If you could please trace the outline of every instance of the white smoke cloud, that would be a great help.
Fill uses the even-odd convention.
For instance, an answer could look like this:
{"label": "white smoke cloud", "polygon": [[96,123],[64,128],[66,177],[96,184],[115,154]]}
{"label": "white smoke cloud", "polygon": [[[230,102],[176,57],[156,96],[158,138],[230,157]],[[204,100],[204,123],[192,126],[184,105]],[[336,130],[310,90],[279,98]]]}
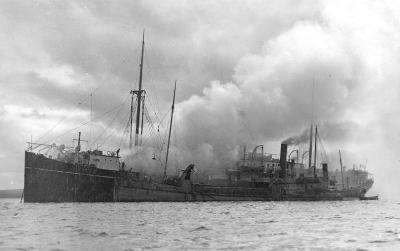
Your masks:
{"label": "white smoke cloud", "polygon": [[[88,101],[74,110],[72,105],[86,97],[91,89],[101,87],[94,97],[94,117],[119,103],[134,86],[138,57],[131,45],[140,43],[140,31],[146,26],[146,58],[145,83],[148,92],[154,94],[163,113],[170,104],[170,86],[166,84],[178,79],[178,89],[175,126],[176,138],[171,146],[170,173],[183,168],[190,163],[196,163],[198,171],[221,173],[235,164],[240,146],[265,144],[268,152],[278,152],[280,142],[290,136],[301,134],[309,125],[312,118],[320,127],[320,134],[332,159],[337,159],[337,149],[342,149],[348,166],[368,160],[368,167],[376,176],[375,188],[380,192],[396,191],[399,174],[397,156],[400,140],[399,98],[400,34],[400,5],[394,1],[334,1],[275,1],[226,2],[204,1],[175,1],[171,4],[161,4],[157,1],[147,1],[139,4],[127,2],[112,4],[90,2],[58,4],[3,2],[0,31],[1,55],[0,111],[5,111],[5,107],[16,107],[15,112],[0,112],[0,124],[2,132],[12,131],[18,135],[18,142],[7,136],[0,147],[8,156],[1,159],[2,165],[19,170],[11,175],[8,168],[7,175],[20,186],[22,178],[22,158],[11,154],[7,146],[22,152],[20,146],[30,134],[41,135],[59,120],[59,112],[67,114],[69,119],[82,121],[81,114],[86,114],[86,123],[90,108]],[[114,138],[124,129],[126,110],[122,110],[120,118],[122,122],[111,125],[111,119],[99,118],[94,123],[93,134],[105,131]],[[137,166],[153,166],[152,153],[159,151],[153,142]],[[74,127],[66,122],[52,132],[52,136]],[[120,144],[118,139],[107,147],[113,149]],[[147,72],[147,65],[153,65],[153,76]],[[63,140],[69,140],[77,132],[71,132]],[[26,116],[32,111],[42,116]],[[314,85],[314,103],[311,99]],[[85,136],[91,133],[86,128]],[[160,132],[166,133],[166,126]]]}
{"label": "white smoke cloud", "polygon": [[[376,173],[376,189],[384,192],[393,191],[394,181],[388,186],[379,182],[390,170],[394,170],[398,163],[389,163],[397,154],[392,149],[398,149],[399,136],[389,129],[395,130],[400,120],[387,117],[399,108],[389,107],[397,103],[399,74],[395,69],[399,62],[398,52],[399,37],[392,34],[400,34],[398,27],[394,21],[393,10],[386,6],[379,5],[380,9],[376,12],[363,5],[357,6],[341,2],[340,9],[328,3],[324,3],[319,22],[298,22],[292,28],[265,42],[261,52],[249,54],[241,58],[236,66],[233,81],[225,84],[214,81],[203,92],[203,96],[194,96],[178,105],[178,124],[184,128],[180,132],[186,145],[193,147],[204,144],[210,146],[203,159],[225,159],[229,161],[212,162],[207,164],[223,169],[233,165],[237,155],[238,146],[243,144],[252,145],[286,138],[288,134],[301,131],[308,127],[312,117],[322,130],[320,134],[328,139],[325,144],[335,170],[337,150],[341,149],[347,152],[347,165],[364,163],[368,158],[370,171]],[[358,13],[349,20],[340,15],[351,14],[347,11],[356,8]],[[388,164],[382,169],[382,162]],[[376,146],[382,147],[377,151]]]}

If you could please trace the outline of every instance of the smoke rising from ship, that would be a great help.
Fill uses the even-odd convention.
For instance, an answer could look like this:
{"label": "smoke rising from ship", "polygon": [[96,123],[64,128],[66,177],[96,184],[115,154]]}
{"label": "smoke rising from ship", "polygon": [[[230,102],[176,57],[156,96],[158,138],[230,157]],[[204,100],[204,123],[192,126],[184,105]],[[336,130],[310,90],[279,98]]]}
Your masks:
{"label": "smoke rising from ship", "polygon": [[[232,82],[224,83],[215,80],[203,90],[203,95],[195,95],[177,105],[177,119],[182,137],[183,145],[187,147],[194,147],[204,145],[212,146],[212,159],[224,158],[231,161],[223,163],[218,167],[222,170],[226,167],[232,166],[238,155],[232,158],[224,155],[238,150],[238,146],[248,145],[250,147],[272,141],[279,141],[288,134],[308,128],[312,111],[319,121],[335,122],[340,126],[339,120],[343,117],[343,113],[353,101],[353,96],[358,94],[354,91],[360,83],[352,81],[361,69],[358,58],[347,54],[344,42],[332,35],[330,30],[323,29],[320,25],[309,23],[299,23],[290,30],[276,38],[265,43],[260,54],[249,54],[240,59],[235,68]],[[306,141],[307,129],[299,136],[288,139],[293,144]],[[311,98],[314,80],[315,97],[313,108]],[[331,126],[330,130],[336,130],[335,126]],[[313,44],[308,43],[311,36]]]}
{"label": "smoke rising from ship", "polygon": [[[399,141],[396,132],[400,126],[398,101],[399,97],[399,36],[398,19],[400,8],[396,2],[376,2],[360,3],[344,1],[318,2],[311,7],[307,1],[252,2],[243,7],[244,2],[225,4],[209,2],[182,5],[176,1],[161,4],[157,1],[147,1],[142,3],[124,4],[101,4],[69,2],[60,5],[41,3],[23,4],[15,2],[1,9],[2,49],[3,56],[1,77],[0,130],[3,139],[1,165],[5,168],[0,183],[9,184],[11,179],[18,179],[22,185],[22,154],[25,143],[32,133],[36,139],[68,114],[68,119],[62,121],[46,140],[71,129],[83,121],[87,122],[90,115],[89,100],[76,107],[76,103],[93,92],[93,117],[118,104],[134,86],[137,73],[138,58],[131,46],[140,44],[140,34],[144,26],[148,37],[145,65],[153,67],[150,75],[145,69],[144,86],[164,112],[170,107],[173,80],[178,79],[178,87],[175,124],[177,141],[173,140],[171,159],[172,171],[176,163],[196,162],[198,169],[206,170],[223,169],[233,166],[241,146],[264,144],[269,151],[277,153],[281,141],[292,135],[300,134],[291,141],[301,141],[302,132],[308,128],[312,119],[321,126],[320,134],[334,158],[338,148],[343,149],[344,158],[351,163],[364,162],[368,157],[368,167],[376,176],[376,187],[380,186],[379,179],[397,188],[395,177],[400,175],[396,163]],[[92,134],[101,133],[105,127],[108,139],[119,138],[110,144],[109,149],[118,148],[119,140],[126,121],[121,112],[119,125],[103,118],[93,119]],[[160,161],[151,159],[158,150],[155,144],[149,147],[142,160],[151,166]],[[68,142],[77,134],[75,130],[56,142]],[[82,134],[86,140],[90,134],[90,128]],[[314,84],[314,106],[311,100]]]}
{"label": "smoke rising from ship", "polygon": [[281,142],[282,144],[286,144],[290,146],[291,145],[297,145],[299,144],[308,142],[310,137],[310,131],[307,129],[306,129],[299,135],[293,136],[286,139]]}
{"label": "smoke rising from ship", "polygon": [[[370,158],[379,163],[373,148],[368,147],[371,141],[385,148],[388,146],[381,145],[378,122],[382,119],[380,112],[387,106],[377,104],[387,98],[394,101],[396,96],[392,86],[389,81],[399,78],[398,73],[382,67],[374,60],[383,54],[389,56],[395,48],[391,42],[387,48],[380,48],[378,54],[370,52],[372,44],[366,45],[363,31],[350,22],[346,22],[334,15],[332,6],[326,6],[321,15],[323,23],[299,22],[290,29],[264,43],[261,52],[248,54],[242,57],[236,65],[231,82],[212,81],[203,91],[203,95],[194,95],[178,104],[177,119],[182,137],[182,144],[192,150],[197,146],[211,146],[209,152],[200,159],[216,159],[225,158],[226,162],[201,167],[207,168],[231,166],[237,158],[228,158],[236,155],[230,153],[237,151],[242,144],[253,145],[274,141],[278,141],[294,131],[299,131],[310,126],[312,112],[317,123],[325,124],[329,131],[324,133],[332,136],[326,144],[330,147],[331,157],[336,158],[337,149],[344,148],[351,153],[347,162],[360,162]],[[397,28],[385,18],[377,23],[378,27],[369,31],[366,35],[373,37],[378,33],[381,26],[398,33]],[[292,139],[293,143],[304,140],[306,133]],[[312,88],[314,88],[314,106],[312,102]],[[385,37],[380,37],[380,42],[385,41]],[[391,58],[392,62],[397,62],[397,58]],[[380,94],[371,96],[371,92]],[[392,74],[387,76],[384,72]]]}
{"label": "smoke rising from ship", "polygon": [[[337,149],[342,148],[350,152],[346,159],[349,163],[362,162],[367,158],[375,157],[374,150],[368,147],[370,141],[380,144],[379,133],[380,109],[386,110],[378,104],[387,97],[393,100],[395,91],[390,92],[390,85],[372,72],[387,71],[374,61],[377,55],[370,52],[370,47],[364,45],[364,39],[359,38],[363,33],[351,23],[343,23],[332,12],[332,6],[327,6],[321,13],[322,22],[299,21],[289,29],[266,41],[260,50],[242,56],[235,65],[231,81],[224,82],[219,80],[202,83],[205,87],[200,94],[193,95],[186,99],[179,101],[176,107],[176,119],[178,143],[174,146],[180,157],[180,166],[194,162],[198,169],[213,174],[222,174],[225,169],[233,166],[238,158],[239,148],[246,144],[250,149],[255,145],[276,142],[275,147],[268,150],[277,153],[280,141],[295,132],[305,130],[298,136],[292,137],[293,144],[303,142],[307,135],[312,116],[321,127],[320,133],[323,138],[328,140],[325,145],[329,147],[329,157],[334,164],[337,157]],[[178,93],[185,90],[185,85],[190,85],[190,80],[181,84],[178,81]],[[379,53],[390,54],[394,47],[389,47]],[[172,155],[170,172],[174,172],[174,158]],[[368,36],[375,37],[377,30],[371,30]],[[341,31],[344,26],[351,34]],[[311,100],[314,87],[314,106]],[[381,25],[386,26],[386,20],[382,20]],[[380,85],[385,85],[386,91],[381,89]],[[380,93],[371,97],[371,93]],[[335,164],[330,167],[335,170]]]}

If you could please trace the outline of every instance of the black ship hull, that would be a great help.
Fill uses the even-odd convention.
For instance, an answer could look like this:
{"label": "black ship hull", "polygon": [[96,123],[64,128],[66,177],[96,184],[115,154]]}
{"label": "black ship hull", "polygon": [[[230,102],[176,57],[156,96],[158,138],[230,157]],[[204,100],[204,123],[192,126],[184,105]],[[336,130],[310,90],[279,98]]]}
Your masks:
{"label": "black ship hull", "polygon": [[76,165],[65,163],[47,158],[43,156],[28,152],[25,152],[25,169],[24,192],[24,202],[94,202],[113,201],[115,197],[115,192],[117,179],[116,172],[101,170],[90,169],[83,165]]}

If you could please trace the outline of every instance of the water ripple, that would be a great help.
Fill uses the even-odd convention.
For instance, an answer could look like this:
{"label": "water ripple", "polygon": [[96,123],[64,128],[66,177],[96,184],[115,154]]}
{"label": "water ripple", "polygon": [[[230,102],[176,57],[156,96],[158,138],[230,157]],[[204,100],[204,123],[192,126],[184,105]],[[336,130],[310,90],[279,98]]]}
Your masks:
{"label": "water ripple", "polygon": [[330,202],[234,202],[184,203],[79,203],[20,204],[18,200],[0,199],[0,249],[9,250],[140,250],[148,249],[165,250],[278,250],[286,249],[313,250],[400,250],[400,235],[398,202],[382,201],[367,203],[356,201]]}

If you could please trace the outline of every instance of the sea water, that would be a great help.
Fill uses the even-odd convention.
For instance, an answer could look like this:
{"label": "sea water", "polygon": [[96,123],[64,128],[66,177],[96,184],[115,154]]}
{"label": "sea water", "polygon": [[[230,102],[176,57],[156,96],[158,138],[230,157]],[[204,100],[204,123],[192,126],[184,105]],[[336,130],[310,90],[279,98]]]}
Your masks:
{"label": "sea water", "polygon": [[357,250],[400,250],[400,201],[391,200],[367,201],[305,202],[238,202],[150,203],[22,203],[17,199],[0,199],[0,249],[5,250],[15,249],[20,250],[181,250]]}

